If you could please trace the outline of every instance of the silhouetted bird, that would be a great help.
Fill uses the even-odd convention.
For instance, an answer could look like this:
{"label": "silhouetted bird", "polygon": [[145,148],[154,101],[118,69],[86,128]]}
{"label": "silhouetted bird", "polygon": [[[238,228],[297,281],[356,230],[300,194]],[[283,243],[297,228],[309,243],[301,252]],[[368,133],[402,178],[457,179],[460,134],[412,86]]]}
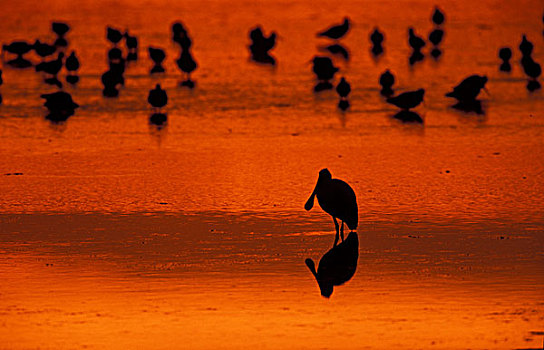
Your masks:
{"label": "silhouetted bird", "polygon": [[4,57],[5,52],[11,53],[17,55],[17,57],[7,62],[7,64],[17,68],[26,68],[32,66],[31,62],[22,56],[27,53],[33,49],[33,45],[28,44],[27,42],[21,41],[16,41],[9,44],[2,44],[2,56]]}
{"label": "silhouetted bird", "polygon": [[339,96],[343,99],[347,98],[347,97],[351,91],[351,89],[350,84],[346,81],[344,77],[341,77],[341,79],[336,88],[336,90]]}
{"label": "silhouetted bird", "polygon": [[120,76],[121,80],[121,84],[125,85],[124,84],[124,80],[123,75],[125,71],[126,67],[126,62],[122,55],[122,51],[119,48],[115,47],[108,51],[108,59],[109,63],[110,71],[116,75]]}
{"label": "silhouetted bird", "polygon": [[51,61],[47,61],[40,63],[36,66],[36,71],[42,71],[53,76],[56,76],[61,69],[62,69],[64,53],[60,51],[56,59]]}
{"label": "silhouetted bird", "polygon": [[434,24],[439,25],[443,24],[445,20],[445,17],[442,11],[437,7],[435,7],[435,9],[431,18]]}
{"label": "silhouetted bird", "polygon": [[0,85],[2,85],[3,84],[2,71],[0,68]]}
{"label": "silhouetted bird", "polygon": [[195,83],[191,80],[190,75],[198,66],[196,62],[193,58],[191,54],[189,49],[182,49],[181,55],[176,62],[180,70],[186,74],[186,80],[182,81],[181,85],[186,87],[193,88]]}
{"label": "silhouetted bird", "polygon": [[148,48],[149,56],[154,63],[154,65],[151,70],[151,73],[160,73],[165,71],[165,70],[162,66],[162,62],[163,62],[166,56],[163,50],[159,48],[149,47]]}
{"label": "silhouetted bird", "polygon": [[404,110],[408,110],[409,109],[414,108],[420,104],[423,100],[425,91],[424,89],[418,89],[418,90],[406,92],[394,97],[387,98],[386,102],[394,105]]}
{"label": "silhouetted bird", "polygon": [[34,51],[38,54],[37,55],[41,57],[43,62],[45,57],[49,56],[55,53],[57,49],[57,47],[53,45],[48,45],[50,44],[40,42],[40,40],[36,40],[33,46]]}
{"label": "silhouetted bird", "polygon": [[454,87],[453,91],[446,94],[447,97],[451,97],[455,98],[459,101],[465,102],[474,101],[480,92],[481,89],[485,89],[485,85],[489,79],[486,76],[472,75],[465,79],[460,83]]}
{"label": "silhouetted bird", "polygon": [[357,232],[351,232],[343,242],[329,250],[319,261],[319,265],[316,272],[315,264],[313,260],[309,258],[304,261],[314,276],[318,284],[322,296],[328,298],[332,295],[334,286],[339,286],[347,282],[352,278],[356,271],[358,260],[358,256],[359,244]]}
{"label": "silhouetted bird", "polygon": [[533,48],[534,47],[532,43],[531,42],[527,40],[526,35],[522,35],[522,40],[519,46],[519,48],[522,54],[522,56],[529,56],[532,54]]}
{"label": "silhouetted bird", "polygon": [[172,25],[172,29],[173,35],[172,40],[176,43],[180,45],[181,48],[188,49],[191,47],[192,43],[190,38],[186,29],[181,22],[176,22]]}
{"label": "silhouetted bird", "polygon": [[415,34],[413,28],[410,27],[408,32],[409,34],[409,45],[414,49],[412,50],[417,51],[419,52],[425,45],[425,41],[420,37]]}
{"label": "silhouetted bird", "polygon": [[152,105],[152,107],[157,108],[160,112],[160,109],[166,105],[168,100],[166,91],[161,88],[160,84],[156,84],[156,85],[155,89],[150,90],[148,96],[148,103]]}
{"label": "silhouetted bird", "polygon": [[346,81],[344,77],[341,77],[341,79],[339,83],[336,88],[336,92],[337,92],[340,98],[338,105],[339,108],[344,111],[348,109],[350,105],[348,99],[347,101],[347,97],[351,91],[351,89],[350,84]]}
{"label": "silhouetted bird", "polygon": [[444,32],[442,29],[434,29],[429,35],[429,41],[435,46],[439,45],[443,38]]}
{"label": "silhouetted bird", "polygon": [[71,74],[72,74],[78,70],[80,66],[80,64],[78,59],[76,56],[74,51],[72,51],[70,55],[67,58],[65,64],[67,71]]}
{"label": "silhouetted bird", "polygon": [[349,30],[350,26],[350,23],[349,18],[345,17],[343,23],[339,25],[335,25],[323,31],[318,33],[317,36],[322,36],[327,37],[333,39],[339,39],[343,37]]}
{"label": "silhouetted bird", "polygon": [[54,121],[65,121],[67,118],[75,113],[75,109],[80,106],[74,102],[70,94],[63,91],[58,91],[58,92],[47,94],[43,94],[40,96],[46,100],[44,104],[50,112],[47,118]]}
{"label": "silhouetted bird", "polygon": [[250,31],[249,36],[252,42],[249,47],[253,60],[260,63],[275,64],[275,59],[269,55],[268,51],[272,49],[275,45],[276,35],[273,31],[267,38],[264,34],[259,25]]}
{"label": "silhouetted bird", "polygon": [[504,47],[499,50],[499,58],[503,61],[500,66],[500,70],[502,71],[509,72],[511,71],[511,66],[509,60],[510,60],[512,56],[512,52],[510,48],[508,47]]}
{"label": "silhouetted bird", "polygon": [[382,73],[380,77],[379,82],[382,87],[381,91],[380,92],[382,95],[387,97],[392,95],[393,93],[392,87],[395,81],[394,75],[387,69],[384,73]]}
{"label": "silhouetted bird", "polygon": [[125,43],[128,50],[127,59],[127,61],[133,61],[137,60],[138,42],[138,41],[137,37],[129,35],[128,30],[124,32]]}
{"label": "silhouetted bird", "polygon": [[61,22],[52,22],[52,31],[57,34],[57,38],[54,44],[55,46],[60,47],[64,47],[68,45],[67,41],[64,37],[65,35],[70,29],[69,25],[65,23]]}
{"label": "silhouetted bird", "polygon": [[533,60],[530,56],[526,56],[521,59],[521,64],[525,73],[529,78],[534,79],[538,78],[542,72],[542,70],[539,64]]}
{"label": "silhouetted bird", "polygon": [[52,31],[60,37],[63,37],[70,29],[69,25],[63,22],[52,22],[52,28],[51,26]]}
{"label": "silhouetted bird", "polygon": [[123,38],[123,33],[120,31],[114,28],[108,26],[107,29],[106,36],[107,40],[114,44],[116,46]]}
{"label": "silhouetted bird", "polygon": [[336,43],[336,44],[329,45],[324,48],[324,49],[332,54],[342,56],[345,60],[349,60],[349,52],[345,47],[340,44]]}
{"label": "silhouetted bird", "polygon": [[[340,234],[343,242],[344,240],[344,223],[346,223],[349,229],[353,231],[358,227],[358,209],[356,200],[356,196],[352,188],[345,182],[339,179],[333,179],[331,174],[328,169],[322,169],[319,173],[318,181],[311,195],[305,205],[305,209],[308,211],[312,209],[316,195],[319,204],[323,210],[332,216],[335,224],[336,234],[334,244],[336,246]],[[337,219],[341,219],[341,227],[338,223]]]}
{"label": "silhouetted bird", "polygon": [[379,28],[375,28],[373,32],[371,33],[370,37],[370,41],[371,41],[373,45],[371,50],[372,52],[375,56],[379,55],[383,52],[383,48],[382,44],[384,39],[384,35],[377,29]]}
{"label": "silhouetted bird", "polygon": [[101,80],[104,86],[103,93],[104,97],[116,97],[119,95],[119,91],[117,87],[118,85],[122,85],[124,83],[124,79],[122,75],[118,72],[114,71],[110,69],[102,75]]}
{"label": "silhouetted bird", "polygon": [[316,91],[320,91],[326,89],[332,89],[332,85],[329,80],[333,79],[334,75],[339,69],[333,65],[332,61],[329,57],[319,56],[315,56],[313,59],[313,71],[317,76],[319,82],[314,89]]}

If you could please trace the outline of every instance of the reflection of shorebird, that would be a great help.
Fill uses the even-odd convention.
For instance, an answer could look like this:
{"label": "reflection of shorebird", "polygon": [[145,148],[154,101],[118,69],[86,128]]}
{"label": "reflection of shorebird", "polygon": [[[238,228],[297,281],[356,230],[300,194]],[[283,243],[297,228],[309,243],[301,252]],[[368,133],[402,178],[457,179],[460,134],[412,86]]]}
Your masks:
{"label": "reflection of shorebird", "polygon": [[70,94],[63,91],[58,91],[58,92],[47,94],[43,94],[40,96],[46,100],[43,106],[47,107],[50,113],[47,118],[53,121],[65,121],[69,117],[75,113],[75,109],[80,106],[74,102]]}
{"label": "reflection of shorebird", "polygon": [[317,36],[322,36],[327,37],[333,39],[339,39],[342,37],[349,31],[350,23],[349,19],[345,16],[343,23],[339,25],[335,25],[323,31],[318,33]]}
{"label": "reflection of shorebird", "polygon": [[332,294],[334,286],[342,285],[351,279],[355,273],[357,267],[358,257],[358,250],[359,244],[357,232],[351,232],[348,236],[345,241],[334,247],[330,250],[320,259],[318,268],[316,272],[315,264],[313,260],[308,258],[305,262],[317,281],[321,292],[322,296],[329,298]]}
{"label": "reflection of shorebird", "polygon": [[[344,223],[346,223],[349,229],[353,231],[358,227],[358,209],[356,200],[356,196],[352,188],[345,182],[339,179],[333,179],[331,174],[328,169],[322,169],[319,173],[319,177],[315,188],[305,205],[306,210],[311,210],[316,196],[319,204],[323,210],[332,216],[335,224],[336,233],[334,245],[336,246],[340,234],[343,242]],[[341,219],[341,228],[338,223],[337,219]]]}
{"label": "reflection of shorebird", "polygon": [[396,106],[404,110],[408,110],[417,106],[423,101],[425,90],[423,89],[418,89],[418,90],[406,92],[394,97],[390,97],[385,101]]}

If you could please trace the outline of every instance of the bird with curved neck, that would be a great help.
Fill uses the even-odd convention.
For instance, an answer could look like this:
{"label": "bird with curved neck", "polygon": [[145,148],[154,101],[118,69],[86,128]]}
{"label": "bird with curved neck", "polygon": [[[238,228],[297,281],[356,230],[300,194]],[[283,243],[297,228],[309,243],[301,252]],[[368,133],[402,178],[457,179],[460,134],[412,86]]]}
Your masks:
{"label": "bird with curved neck", "polygon": [[[339,179],[333,179],[329,169],[322,169],[319,173],[318,181],[311,195],[304,206],[307,211],[311,210],[314,204],[314,200],[316,196],[321,208],[326,212],[333,217],[336,231],[334,246],[338,245],[339,235],[344,242],[344,222],[351,231],[356,230],[358,223],[358,210],[356,196],[352,188],[345,182]],[[340,219],[341,225],[338,223],[337,219]]]}

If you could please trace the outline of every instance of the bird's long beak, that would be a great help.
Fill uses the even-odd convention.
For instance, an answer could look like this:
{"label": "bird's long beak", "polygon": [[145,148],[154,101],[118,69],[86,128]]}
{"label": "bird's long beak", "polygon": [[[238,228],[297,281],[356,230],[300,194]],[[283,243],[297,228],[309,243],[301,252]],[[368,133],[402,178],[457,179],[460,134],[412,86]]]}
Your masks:
{"label": "bird's long beak", "polygon": [[317,272],[315,266],[315,264],[313,260],[309,258],[308,257],[305,261],[306,264],[316,279],[317,279]]}
{"label": "bird's long beak", "polygon": [[311,210],[314,204],[314,200],[316,193],[317,187],[317,183],[316,186],[314,189],[314,190],[309,198],[305,204],[304,208],[308,211]]}

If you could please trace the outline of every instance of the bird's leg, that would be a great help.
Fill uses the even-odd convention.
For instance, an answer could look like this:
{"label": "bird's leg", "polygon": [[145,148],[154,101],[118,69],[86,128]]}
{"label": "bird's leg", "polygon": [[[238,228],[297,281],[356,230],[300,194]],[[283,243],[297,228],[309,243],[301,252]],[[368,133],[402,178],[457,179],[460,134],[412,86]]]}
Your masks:
{"label": "bird's leg", "polygon": [[339,239],[339,225],[335,217],[333,217],[334,222],[335,226],[335,231],[336,231],[334,244],[333,247],[335,247],[336,246]]}
{"label": "bird's leg", "polygon": [[340,233],[342,241],[343,243],[344,239],[344,221],[342,221],[341,226]]}

